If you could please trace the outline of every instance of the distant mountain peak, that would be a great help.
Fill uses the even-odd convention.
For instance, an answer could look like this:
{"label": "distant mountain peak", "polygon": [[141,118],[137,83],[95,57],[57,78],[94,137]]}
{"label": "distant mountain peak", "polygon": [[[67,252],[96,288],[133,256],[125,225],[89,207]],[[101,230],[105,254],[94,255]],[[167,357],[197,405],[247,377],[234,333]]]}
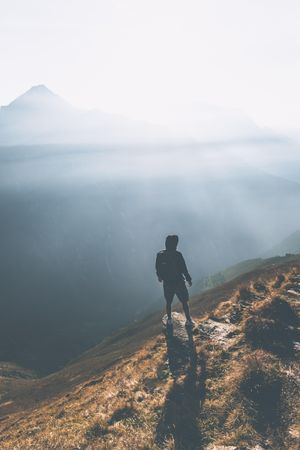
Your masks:
{"label": "distant mountain peak", "polygon": [[27,94],[29,95],[34,94],[54,95],[55,97],[55,95],[47,86],[43,84],[39,84],[39,85],[32,86],[28,91],[26,91],[24,95]]}
{"label": "distant mountain peak", "polygon": [[0,107],[0,145],[44,144],[71,143],[99,143],[124,144],[142,142],[161,142],[172,140],[172,136],[167,129],[141,121],[132,120],[122,116],[94,111],[87,111],[74,107],[43,84],[33,86],[6,106]]}
{"label": "distant mountain peak", "polygon": [[60,97],[50,90],[47,86],[43,84],[39,84],[31,87],[31,88],[11,102],[6,108],[24,108],[45,109],[61,107],[65,107],[69,105]]}

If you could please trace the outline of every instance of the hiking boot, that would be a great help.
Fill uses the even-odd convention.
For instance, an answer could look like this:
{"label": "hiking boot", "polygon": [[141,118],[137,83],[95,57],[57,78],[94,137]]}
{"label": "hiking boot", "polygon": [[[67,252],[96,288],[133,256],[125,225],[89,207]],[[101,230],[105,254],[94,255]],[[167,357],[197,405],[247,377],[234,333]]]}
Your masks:
{"label": "hiking boot", "polygon": [[186,327],[190,327],[191,328],[195,326],[196,325],[194,321],[191,319],[187,320],[186,319],[185,325]]}

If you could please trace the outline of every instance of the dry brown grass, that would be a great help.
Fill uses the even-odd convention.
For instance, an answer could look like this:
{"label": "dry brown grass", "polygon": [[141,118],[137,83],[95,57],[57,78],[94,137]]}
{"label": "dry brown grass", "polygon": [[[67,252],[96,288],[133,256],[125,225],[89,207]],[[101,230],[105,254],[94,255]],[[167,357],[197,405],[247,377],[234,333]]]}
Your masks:
{"label": "dry brown grass", "polygon": [[162,406],[168,385],[157,382],[156,368],[165,361],[165,354],[163,350],[163,340],[156,339],[152,341],[133,357],[119,364],[107,371],[99,384],[88,383],[79,386],[67,396],[45,405],[37,410],[32,412],[29,417],[19,417],[16,434],[14,425],[2,433],[0,440],[1,449],[14,448],[18,449],[31,448],[42,449],[109,448],[113,449],[120,448],[129,449],[138,448],[141,442],[153,444],[153,432],[149,432],[155,425],[155,411]]}
{"label": "dry brown grass", "polygon": [[[288,269],[284,278],[280,276],[280,288],[278,288],[277,276],[263,280],[263,290],[261,279],[257,290],[254,283],[239,286],[229,300],[220,304],[211,317],[218,321],[223,320],[230,321],[236,311],[240,312],[240,319],[234,322],[237,328],[237,338],[227,350],[222,350],[208,340],[206,344],[208,367],[207,397],[200,415],[202,427],[205,432],[205,443],[213,442],[217,445],[228,445],[249,448],[259,445],[277,450],[296,448],[297,432],[292,439],[288,424],[292,423],[295,431],[300,422],[297,406],[299,406],[299,392],[296,395],[296,385],[299,391],[299,382],[296,377],[300,367],[295,361],[295,356],[292,351],[288,354],[280,352],[280,357],[273,355],[274,346],[255,351],[247,345],[249,336],[245,333],[245,325],[255,318],[259,321],[268,320],[275,322],[281,334],[272,336],[275,340],[275,344],[279,342],[287,348],[292,342],[282,342],[286,334],[282,334],[282,329],[286,330],[291,324],[296,325],[298,320],[295,311],[291,305],[292,300],[277,297],[279,293],[284,293],[284,281],[293,275],[295,269]],[[243,308],[239,307],[241,300],[247,305]],[[262,332],[258,326],[255,332]]]}
{"label": "dry brown grass", "polygon": [[[198,366],[189,368],[186,373],[174,380],[167,359],[167,347],[165,337],[153,325],[160,317],[154,316],[142,325],[147,328],[142,335],[142,326],[136,326],[135,332],[125,330],[101,347],[92,350],[58,376],[41,380],[40,389],[63,380],[64,387],[53,389],[53,394],[43,397],[43,402],[32,403],[27,410],[23,400],[23,410],[12,411],[0,423],[0,450],[48,450],[95,450],[100,449],[127,450],[189,449],[205,448],[211,443],[249,448],[257,444],[277,450],[296,449],[297,436],[295,431],[300,421],[296,413],[297,406],[299,365],[293,353],[287,358],[276,355],[264,348],[253,350],[245,331],[245,325],[252,317],[260,317],[264,320],[282,320],[286,324],[291,322],[290,307],[293,300],[286,296],[285,286],[292,275],[300,272],[300,267],[294,263],[279,267],[271,267],[245,276],[204,294],[192,302],[192,311],[199,323],[206,323],[209,315],[222,323],[230,323],[235,329],[227,338],[226,346],[213,335],[205,335],[198,333],[193,336],[194,346]],[[109,354],[110,366],[106,368],[96,359],[107,358]],[[122,357],[121,346],[130,343],[130,351]],[[277,286],[278,273],[284,275],[284,280]],[[232,320],[237,311],[241,311],[239,320]],[[112,348],[116,356],[115,363],[109,352]],[[273,300],[280,294],[282,301]],[[68,376],[74,380],[67,384]]]}

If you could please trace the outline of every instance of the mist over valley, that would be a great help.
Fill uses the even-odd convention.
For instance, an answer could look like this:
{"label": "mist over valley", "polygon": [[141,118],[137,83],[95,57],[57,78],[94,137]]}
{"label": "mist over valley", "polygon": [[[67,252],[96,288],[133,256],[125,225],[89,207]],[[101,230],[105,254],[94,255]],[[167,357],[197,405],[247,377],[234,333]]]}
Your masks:
{"label": "mist over valley", "polygon": [[[260,256],[299,228],[300,184],[296,181],[299,168],[298,144],[286,138],[262,133],[231,139],[220,136],[218,141],[200,142],[195,135],[187,139],[174,140],[174,135],[160,134],[162,129],[149,140],[143,130],[138,140],[123,139],[118,123],[110,122],[110,132],[102,142],[80,142],[70,142],[60,115],[61,131],[57,131],[58,121],[53,121],[57,108],[77,117],[76,113],[50,92],[39,88],[38,104],[32,92],[5,110],[5,121],[0,109],[1,142],[0,155],[0,234],[1,248],[0,267],[1,275],[0,360],[15,362],[43,374],[56,370],[112,332],[149,312],[163,307],[161,288],[156,278],[154,267],[156,252],[163,248],[166,234],[179,234],[179,248],[184,254],[194,281],[245,259]],[[38,120],[31,119],[36,106],[40,120],[52,126],[51,139]],[[13,124],[19,124],[14,139]],[[31,117],[30,126],[23,120]],[[284,156],[285,165],[280,164]]]}

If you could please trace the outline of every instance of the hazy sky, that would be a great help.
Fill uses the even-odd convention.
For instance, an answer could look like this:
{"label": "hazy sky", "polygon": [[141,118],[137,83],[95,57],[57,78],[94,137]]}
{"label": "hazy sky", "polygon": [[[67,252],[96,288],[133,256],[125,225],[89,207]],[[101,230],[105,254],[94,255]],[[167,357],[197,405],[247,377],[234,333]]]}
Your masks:
{"label": "hazy sky", "polygon": [[174,108],[197,102],[202,102],[243,111],[260,125],[279,129],[300,128],[300,56],[300,0],[10,0],[0,0],[0,104],[6,104],[35,84],[44,84],[76,106],[88,108],[98,108],[158,122],[163,121]]}

